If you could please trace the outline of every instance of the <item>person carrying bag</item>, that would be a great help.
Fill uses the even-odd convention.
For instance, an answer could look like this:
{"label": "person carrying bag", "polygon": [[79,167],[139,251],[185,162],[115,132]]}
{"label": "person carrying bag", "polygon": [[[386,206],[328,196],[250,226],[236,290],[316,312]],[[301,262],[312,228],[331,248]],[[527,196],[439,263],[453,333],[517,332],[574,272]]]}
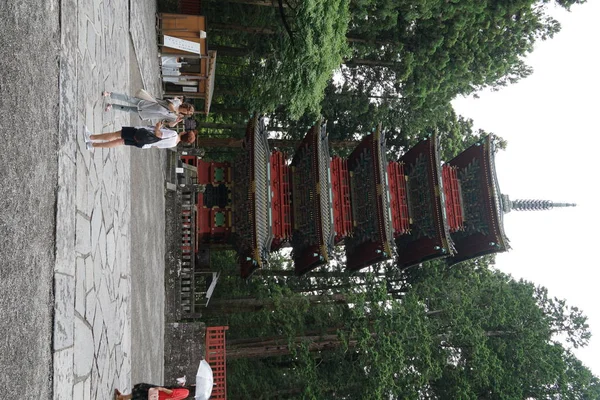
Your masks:
{"label": "person carrying bag", "polygon": [[196,130],[189,130],[181,133],[168,129],[162,127],[162,123],[158,122],[154,127],[123,127],[119,131],[97,134],[92,134],[84,125],[84,139],[86,144],[86,148],[91,151],[96,148],[112,148],[125,145],[128,146],[133,146],[144,149],[153,148],[169,148],[176,147],[180,141],[189,144],[195,143],[196,135]]}

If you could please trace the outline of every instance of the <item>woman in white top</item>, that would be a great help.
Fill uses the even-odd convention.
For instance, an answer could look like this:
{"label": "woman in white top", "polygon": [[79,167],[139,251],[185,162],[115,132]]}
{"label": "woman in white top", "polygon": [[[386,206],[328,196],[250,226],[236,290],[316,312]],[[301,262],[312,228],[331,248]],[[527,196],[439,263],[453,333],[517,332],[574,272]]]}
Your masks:
{"label": "woman in white top", "polygon": [[193,115],[194,111],[194,106],[188,103],[182,103],[181,99],[177,97],[170,100],[161,100],[155,99],[152,101],[139,98],[120,93],[115,93],[106,91],[101,94],[106,97],[128,103],[128,105],[112,104],[107,104],[105,111],[110,111],[113,107],[118,110],[134,113],[137,113],[142,120],[160,120],[168,122],[168,125],[172,127],[183,120],[184,117]]}
{"label": "woman in white top", "polygon": [[95,148],[112,148],[124,145],[133,146],[144,149],[153,148],[167,148],[176,147],[180,141],[185,143],[192,144],[195,140],[197,132],[193,130],[186,131],[179,134],[175,131],[168,129],[162,127],[162,122],[158,122],[154,127],[123,127],[119,131],[97,134],[91,134],[84,126],[84,136],[87,150],[92,150]]}

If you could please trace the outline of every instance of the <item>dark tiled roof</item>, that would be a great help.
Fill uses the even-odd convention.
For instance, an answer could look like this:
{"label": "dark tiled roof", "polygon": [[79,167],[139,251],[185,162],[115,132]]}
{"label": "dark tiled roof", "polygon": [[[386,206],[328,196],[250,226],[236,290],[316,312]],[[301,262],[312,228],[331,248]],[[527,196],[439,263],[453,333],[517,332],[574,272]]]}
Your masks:
{"label": "dark tiled roof", "polygon": [[397,237],[396,242],[398,247],[397,262],[398,267],[403,268],[425,261],[442,257],[446,257],[454,253],[454,246],[452,242],[447,222],[442,180],[441,165],[439,154],[439,142],[435,135],[418,143],[399,159],[403,163],[407,177],[407,191],[409,207],[409,214],[411,219],[410,232]]}
{"label": "dark tiled roof", "polygon": [[482,255],[506,251],[509,247],[509,242],[504,233],[501,195],[495,169],[495,152],[494,143],[491,136],[486,136],[476,144],[468,148],[448,163],[457,168],[461,186],[464,214],[464,230],[452,234],[452,238],[456,244],[457,254],[448,260],[452,264]]}
{"label": "dark tiled roof", "polygon": [[327,263],[329,259],[329,252],[333,245],[333,217],[330,188],[330,158],[327,137],[324,124],[318,123],[307,134],[298,148],[293,158],[291,166],[292,176],[292,202],[294,219],[292,240],[293,254],[296,272],[300,274],[307,272],[320,265]]}
{"label": "dark tiled roof", "polygon": [[345,245],[347,260],[347,267],[352,270],[359,269],[377,262],[392,258],[393,239],[387,170],[385,138],[383,134],[378,131],[373,135],[367,135],[348,158],[348,168],[351,173],[351,199],[353,219],[355,223],[353,235],[345,240]]}
{"label": "dark tiled roof", "polygon": [[235,245],[239,255],[242,269],[241,273],[244,278],[248,277],[266,261],[272,240],[269,170],[269,151],[267,137],[267,131],[263,119],[255,117],[248,124],[243,152],[235,162],[233,170],[233,203],[234,209]]}

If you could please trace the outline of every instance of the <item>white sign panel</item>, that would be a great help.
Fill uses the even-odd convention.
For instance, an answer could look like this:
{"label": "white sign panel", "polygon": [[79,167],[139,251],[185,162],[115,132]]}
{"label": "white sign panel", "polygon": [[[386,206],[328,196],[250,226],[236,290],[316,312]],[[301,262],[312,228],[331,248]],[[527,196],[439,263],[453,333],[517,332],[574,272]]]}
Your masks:
{"label": "white sign panel", "polygon": [[163,76],[163,82],[179,83],[179,77],[173,76]]}
{"label": "white sign panel", "polygon": [[195,42],[182,39],[166,35],[163,35],[163,45],[166,47],[172,48],[196,54],[200,54],[200,43]]}
{"label": "white sign panel", "polygon": [[178,68],[172,67],[167,67],[163,65],[162,67],[162,71],[163,75],[170,76],[180,76],[180,73]]}

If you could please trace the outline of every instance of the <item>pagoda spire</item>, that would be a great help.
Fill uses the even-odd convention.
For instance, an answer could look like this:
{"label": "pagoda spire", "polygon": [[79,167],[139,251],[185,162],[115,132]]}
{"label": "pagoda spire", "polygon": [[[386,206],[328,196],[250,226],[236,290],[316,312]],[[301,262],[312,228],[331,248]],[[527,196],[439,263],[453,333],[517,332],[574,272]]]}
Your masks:
{"label": "pagoda spire", "polygon": [[549,210],[555,208],[570,207],[574,207],[577,205],[574,203],[556,203],[549,200],[520,199],[514,200],[510,200],[509,195],[502,195],[502,206],[504,212],[507,213],[513,210],[518,211],[530,211]]}

